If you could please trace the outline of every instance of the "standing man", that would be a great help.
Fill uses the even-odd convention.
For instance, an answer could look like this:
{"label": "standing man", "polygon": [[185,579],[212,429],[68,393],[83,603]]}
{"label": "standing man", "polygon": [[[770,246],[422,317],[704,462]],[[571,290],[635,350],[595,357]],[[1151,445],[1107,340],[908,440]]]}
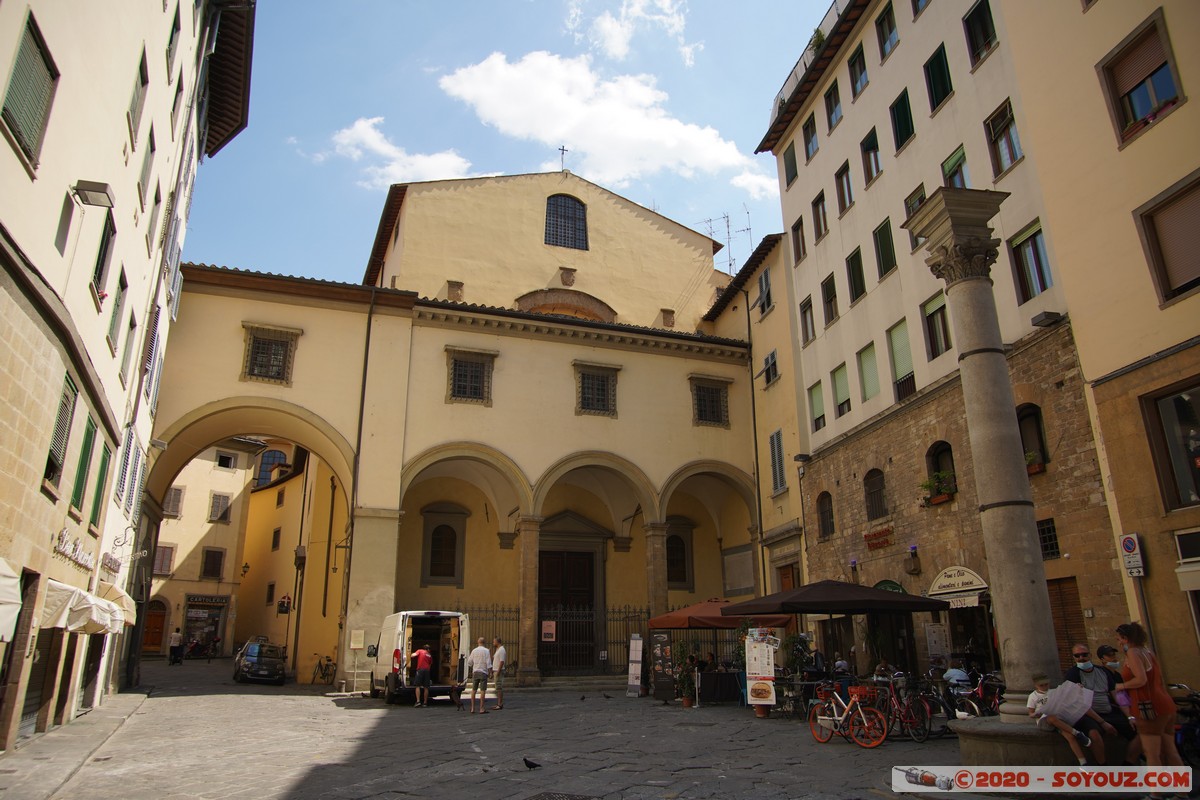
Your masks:
{"label": "standing man", "polygon": [[174,632],[169,635],[169,665],[176,664],[182,664],[183,649],[181,632],[178,626]]}
{"label": "standing man", "polygon": [[416,668],[414,678],[414,684],[416,688],[416,702],[413,707],[428,707],[431,678],[432,656],[426,645],[419,645],[417,650],[413,652],[411,658],[416,659]]}
{"label": "standing man", "polygon": [[496,695],[496,705],[490,710],[502,710],[504,703],[504,696],[503,692],[504,684],[503,671],[507,663],[507,654],[501,638],[497,636],[493,638],[492,672]]}
{"label": "standing man", "polygon": [[1115,687],[1118,681],[1114,674],[1105,667],[1096,665],[1091,661],[1088,644],[1080,643],[1072,646],[1072,656],[1075,663],[1064,675],[1065,680],[1079,684],[1093,692],[1092,709],[1103,723],[1099,724],[1087,716],[1079,720],[1077,724],[1091,739],[1091,749],[1097,765],[1107,765],[1103,736],[1104,732],[1103,725],[1109,726],[1109,732],[1115,732],[1127,741],[1126,763],[1131,752],[1135,760],[1141,749],[1134,751],[1133,744],[1138,738],[1125,712],[1118,707],[1115,701]]}
{"label": "standing man", "polygon": [[472,692],[470,713],[476,713],[475,705],[477,697],[479,701],[479,713],[484,714],[489,713],[484,706],[488,680],[488,675],[491,664],[491,655],[485,644],[485,639],[481,636],[477,641],[477,646],[469,655],[467,661],[467,669],[472,678]]}

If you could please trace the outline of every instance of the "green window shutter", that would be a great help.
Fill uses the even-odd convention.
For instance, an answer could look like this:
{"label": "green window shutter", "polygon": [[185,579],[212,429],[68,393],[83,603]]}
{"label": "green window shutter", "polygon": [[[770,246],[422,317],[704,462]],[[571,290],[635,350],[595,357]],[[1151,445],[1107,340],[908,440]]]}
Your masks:
{"label": "green window shutter", "polygon": [[86,488],[90,467],[96,427],[95,421],[90,417],[87,421],[71,498],[71,506],[76,509],[81,509]]}
{"label": "green window shutter", "polygon": [[936,297],[927,302],[923,307],[923,312],[925,316],[928,316],[945,305],[945,296],[943,293],[939,293]]}
{"label": "green window shutter", "polygon": [[906,321],[902,320],[899,324],[888,331],[889,344],[891,349],[893,373],[893,380],[898,380],[905,377],[913,372],[913,366],[907,331]]}
{"label": "green window shutter", "polygon": [[3,117],[27,157],[32,160],[36,160],[49,110],[57,74],[42,46],[32,16],[27,22],[3,105]]}
{"label": "green window shutter", "polygon": [[98,471],[96,484],[89,521],[90,526],[99,526],[104,497],[104,490],[111,458],[111,451],[106,443],[103,447]]}
{"label": "green window shutter", "polygon": [[834,385],[835,401],[839,406],[850,399],[848,380],[848,372],[845,363],[834,370],[832,376]]}
{"label": "green window shutter", "polygon": [[814,420],[824,415],[824,411],[822,387],[821,383],[819,382],[810,387],[808,391],[812,419]]}
{"label": "green window shutter", "polygon": [[54,427],[52,435],[50,452],[48,456],[44,479],[57,486],[62,473],[69,439],[71,424],[78,393],[77,389],[70,376],[66,376]]}
{"label": "green window shutter", "polygon": [[859,353],[859,370],[862,389],[862,398],[864,402],[875,396],[879,391],[879,385],[875,350],[873,342]]}

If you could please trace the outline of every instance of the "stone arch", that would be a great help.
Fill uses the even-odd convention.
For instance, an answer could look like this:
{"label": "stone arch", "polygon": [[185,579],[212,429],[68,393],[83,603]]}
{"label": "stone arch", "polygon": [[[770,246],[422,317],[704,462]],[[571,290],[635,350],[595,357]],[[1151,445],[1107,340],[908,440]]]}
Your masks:
{"label": "stone arch", "polygon": [[329,466],[349,497],[353,497],[353,480],[354,448],[338,429],[321,416],[302,406],[275,398],[240,396],[227,398],[202,405],[157,429],[156,436],[167,443],[167,449],[160,453],[148,476],[145,491],[156,503],[162,504],[165,493],[177,475],[191,459],[210,445],[227,437],[245,434],[261,434],[295,442],[310,450]]}
{"label": "stone arch", "polygon": [[560,288],[551,288],[530,292],[517,298],[515,302],[517,310],[532,313],[554,314],[570,316],[589,320],[612,323],[616,320],[616,311],[605,302],[594,296],[577,290]]}
{"label": "stone arch", "polygon": [[403,467],[396,507],[403,507],[403,498],[413,483],[426,473],[450,462],[457,461],[475,465],[469,478],[491,501],[498,514],[506,514],[515,506],[518,516],[529,515],[534,506],[532,487],[520,467],[510,458],[499,450],[477,442],[461,441],[439,445],[417,455]]}
{"label": "stone arch", "polygon": [[755,491],[753,478],[742,470],[726,463],[713,460],[698,460],[680,467],[666,480],[660,493],[662,509],[670,508],[671,498],[680,487],[691,478],[706,476],[716,480],[740,496],[751,513],[751,519],[755,518],[754,510],[756,506]]}
{"label": "stone arch", "polygon": [[[542,516],[549,493],[569,472],[582,469],[596,469],[615,476],[629,489],[640,507],[645,520],[658,520],[661,515],[658,497],[651,482],[641,468],[625,458],[607,451],[582,451],[563,458],[549,467],[537,481],[534,488],[532,510],[535,515]],[[611,527],[615,530],[621,530],[622,513],[610,505],[612,520]]]}

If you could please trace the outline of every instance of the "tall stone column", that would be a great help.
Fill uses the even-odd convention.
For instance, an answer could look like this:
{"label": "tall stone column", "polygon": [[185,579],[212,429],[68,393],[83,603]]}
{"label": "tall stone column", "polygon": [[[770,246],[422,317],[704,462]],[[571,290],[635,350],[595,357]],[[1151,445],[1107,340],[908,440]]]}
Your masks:
{"label": "tall stone column", "polygon": [[665,544],[668,527],[666,523],[645,523],[643,527],[646,543],[648,594],[651,618],[668,612],[667,570]]}
{"label": "tall stone column", "polygon": [[371,667],[362,651],[356,655],[348,649],[353,631],[363,630],[365,644],[373,644],[379,639],[380,627],[385,617],[396,611],[396,576],[399,553],[399,527],[403,512],[398,509],[358,507],[355,511],[352,548],[349,554],[349,567],[344,577],[350,583],[346,589],[346,615],[340,635],[339,663],[351,683],[357,678],[359,686],[369,685]]}
{"label": "tall stone column", "polygon": [[537,665],[540,636],[538,615],[539,601],[539,574],[540,528],[543,517],[523,516],[516,521],[519,545],[519,644],[518,667],[516,679],[518,686],[540,686],[540,671]]}
{"label": "tall stone column", "polygon": [[947,305],[958,350],[961,382],[995,622],[1007,692],[1000,710],[1002,721],[1028,724],[1023,699],[1032,689],[1032,675],[1039,672],[1056,677],[1059,672],[1051,612],[1032,499],[990,274],[1000,245],[988,224],[1008,194],[994,191],[940,188],[901,226],[926,239],[927,262],[934,275],[945,282]]}

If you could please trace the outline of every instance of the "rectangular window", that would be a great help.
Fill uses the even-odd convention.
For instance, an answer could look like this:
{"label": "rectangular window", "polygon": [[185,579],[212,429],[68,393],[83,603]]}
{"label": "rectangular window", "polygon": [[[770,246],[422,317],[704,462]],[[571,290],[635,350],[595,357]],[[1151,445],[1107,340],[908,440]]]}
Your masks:
{"label": "rectangular window", "polygon": [[889,217],[882,224],[874,230],[873,237],[878,273],[880,280],[896,267],[896,261]]}
{"label": "rectangular window", "polygon": [[173,560],[175,549],[175,545],[164,544],[160,542],[155,549],[153,565],[153,575],[170,575],[173,569]]}
{"label": "rectangular window", "polygon": [[803,125],[803,135],[807,160],[811,160],[818,150],[819,146],[815,122],[815,115],[810,115]]}
{"label": "rectangular window", "polygon": [[137,136],[144,107],[149,81],[148,66],[145,52],[143,50],[131,98],[127,118],[131,141],[136,150]]}
{"label": "rectangular window", "polygon": [[281,543],[281,528],[276,528],[272,530],[271,549],[273,551],[278,551]]}
{"label": "rectangular window", "polygon": [[854,203],[849,164],[847,160],[835,174],[835,180],[838,200],[839,214],[843,213]]}
{"label": "rectangular window", "polygon": [[119,276],[108,329],[108,342],[110,350],[114,355],[117,350],[120,330],[120,322],[122,318],[128,287],[128,282],[123,269]]}
{"label": "rectangular window", "polygon": [[953,87],[944,44],[942,44],[924,64],[924,72],[929,98],[931,111],[936,111],[953,91]]}
{"label": "rectangular window", "polygon": [[267,583],[265,605],[267,606],[271,606],[275,604],[276,583],[274,582]]}
{"label": "rectangular window", "polygon": [[907,89],[904,89],[890,107],[890,113],[893,131],[895,147],[898,152],[915,134]]}
{"label": "rectangular window", "polygon": [[860,44],[851,56],[849,60],[849,68],[852,85],[852,92],[854,99],[859,96],[869,83],[869,79],[862,45]]}
{"label": "rectangular window", "polygon": [[1045,248],[1042,230],[1038,228],[1014,241],[1012,245],[1012,250],[1017,276],[1019,303],[1023,304],[1048,289],[1052,284],[1051,275]]}
{"label": "rectangular window", "polygon": [[172,128],[173,133],[177,131],[179,116],[179,111],[183,104],[183,74],[181,70],[177,79],[171,114]]}
{"label": "rectangular window", "polygon": [[821,192],[812,203],[812,209],[814,221],[814,240],[819,241],[828,231],[828,225],[826,215],[824,192]]}
{"label": "rectangular window", "polygon": [[184,491],[183,487],[173,486],[168,489],[164,499],[163,506],[163,516],[177,519],[181,516],[182,506],[182,502]]}
{"label": "rectangular window", "polygon": [[275,504],[277,508],[283,507],[285,501],[286,491],[286,487],[278,489],[276,496]]}
{"label": "rectangular window", "polygon": [[148,138],[148,145],[145,152],[138,184],[139,199],[141,204],[141,208],[145,210],[147,201],[149,194],[149,188],[150,178],[156,151],[156,145],[153,126],[151,126]]}
{"label": "rectangular window", "polygon": [[924,304],[922,308],[925,324],[927,344],[930,361],[952,348],[944,294],[939,292],[936,297]]}
{"label": "rectangular window", "polygon": [[953,154],[942,163],[944,185],[951,188],[969,188],[969,177],[966,164],[964,147],[960,145]]}
{"label": "rectangular window", "polygon": [[912,0],[913,13],[914,19],[921,13],[928,4],[930,0]]}
{"label": "rectangular window", "polygon": [[819,431],[825,427],[826,421],[824,408],[822,384],[819,380],[818,382],[808,388],[808,397],[810,412],[811,428],[813,432]]}
{"label": "rectangular window", "polygon": [[31,13],[27,19],[0,114],[1,118],[26,159],[36,168],[59,75],[35,20]]}
{"label": "rectangular window", "polygon": [[881,61],[886,59],[898,44],[898,33],[892,6],[890,1],[876,19],[875,24],[878,38]]}
{"label": "rectangular window", "polygon": [[[910,218],[920,207],[925,202],[926,196],[923,184],[917,187],[905,200],[905,207],[906,215]],[[925,241],[925,237],[917,237],[910,230],[909,232],[911,247],[914,251]]]}
{"label": "rectangular window", "polygon": [[79,391],[69,375],[65,377],[52,435],[51,446],[47,458],[43,479],[50,484],[57,487],[63,471],[78,392]]}
{"label": "rectangular window", "polygon": [[888,331],[888,338],[892,364],[892,372],[896,401],[900,402],[915,393],[915,379],[907,331],[906,321],[902,320]]}
{"label": "rectangular window", "polygon": [[723,427],[729,427],[728,404],[728,382],[694,377],[690,379],[693,403],[693,424]]}
{"label": "rectangular window", "polygon": [[302,331],[293,329],[263,327],[242,323],[246,333],[246,346],[243,365],[242,379],[276,383],[290,386],[297,340]]}
{"label": "rectangular window", "polygon": [[102,449],[89,520],[89,524],[94,528],[99,525],[104,503],[104,495],[112,453],[111,449],[105,444]]}
{"label": "rectangular window", "polygon": [[447,402],[465,402],[490,406],[492,402],[492,381],[496,352],[461,350],[447,346],[448,373]]}
{"label": "rectangular window", "polygon": [[1007,170],[1022,157],[1022,153],[1010,99],[1006,100],[1002,106],[988,118],[985,124],[993,166],[994,176],[998,176]]}
{"label": "rectangular window", "polygon": [[875,349],[873,341],[857,354],[857,360],[860,379],[862,401],[866,402],[879,393],[879,384]]}
{"label": "rectangular window", "polygon": [[791,240],[795,263],[801,261],[806,255],[806,247],[804,238],[803,221],[803,216],[797,218],[791,229]]}
{"label": "rectangular window", "polygon": [[784,456],[781,431],[775,431],[770,435],[769,440],[773,493],[778,493],[787,488],[784,467]]}
{"label": "rectangular window", "polygon": [[836,287],[834,276],[830,275],[821,283],[824,313],[824,322],[827,327],[829,325],[838,318],[838,311]]}
{"label": "rectangular window", "polygon": [[790,186],[798,175],[798,169],[795,152],[794,143],[789,143],[784,152],[785,182],[785,186]]}
{"label": "rectangular window", "polygon": [[764,378],[764,385],[770,385],[779,378],[779,374],[777,360],[777,354],[774,349],[764,358],[763,367],[759,374]]}
{"label": "rectangular window", "polygon": [[1200,242],[1197,237],[1200,233],[1200,170],[1196,170],[1135,211],[1134,217],[1148,260],[1152,278],[1160,298],[1164,302],[1191,292],[1200,286]]}
{"label": "rectangular window", "polygon": [[80,452],[70,503],[72,508],[82,510],[91,463],[95,437],[97,427],[95,421],[89,416],[85,428],[84,436]]}
{"label": "rectangular window", "polygon": [[759,295],[756,302],[761,316],[765,314],[773,307],[773,302],[771,293],[770,274],[769,269],[765,269],[758,275],[758,287]]}
{"label": "rectangular window", "polygon": [[839,123],[842,118],[842,112],[838,87],[836,80],[825,94],[825,105],[827,113],[827,117],[828,127],[830,131]]}
{"label": "rectangular window", "polygon": [[166,52],[166,69],[168,73],[168,80],[174,65],[174,59],[181,32],[181,24],[179,7],[177,4],[175,11]]}
{"label": "rectangular window", "polygon": [[996,46],[997,39],[989,3],[989,0],[979,0],[964,18],[963,22],[972,68]]}
{"label": "rectangular window", "polygon": [[1120,141],[1128,141],[1149,127],[1180,102],[1180,78],[1167,33],[1163,10],[1158,8],[1096,66],[1102,81],[1105,97]]}
{"label": "rectangular window", "polygon": [[224,550],[212,548],[204,548],[203,552],[200,578],[221,580],[223,576]]}
{"label": "rectangular window", "polygon": [[208,521],[213,522],[229,523],[231,520],[231,497],[225,494],[213,493],[210,499],[210,509]]}
{"label": "rectangular window", "polygon": [[1057,535],[1054,519],[1036,521],[1036,526],[1043,560],[1049,560],[1061,557],[1061,552]]}
{"label": "rectangular window", "polygon": [[92,278],[92,286],[98,297],[103,300],[108,269],[111,261],[113,249],[113,241],[116,233],[112,210],[106,210],[106,214],[103,224],[98,252]]}
{"label": "rectangular window", "polygon": [[616,416],[617,412],[616,402],[617,368],[586,364],[575,362],[577,393],[576,414]]}
{"label": "rectangular window", "polygon": [[815,318],[813,309],[811,296],[804,299],[800,305],[800,314],[802,341],[803,344],[807,344],[815,338]]}
{"label": "rectangular window", "polygon": [[864,277],[861,250],[857,248],[846,260],[846,266],[851,304],[866,293]]}
{"label": "rectangular window", "polygon": [[851,403],[848,378],[848,373],[846,365],[842,364],[831,373],[831,378],[836,406],[836,413],[838,417],[845,416],[851,409]]}
{"label": "rectangular window", "polygon": [[862,157],[865,182],[868,186],[882,172],[876,128],[872,128],[868,135],[862,141],[860,145]]}
{"label": "rectangular window", "polygon": [[1165,494],[1164,501],[1167,509],[1175,509],[1200,505],[1200,438],[1197,433],[1197,422],[1200,418],[1200,384],[1193,384],[1173,393],[1144,402],[1155,464]]}
{"label": "rectangular window", "polygon": [[237,468],[237,455],[232,453],[217,451],[215,458],[215,463],[217,467],[224,469],[228,469],[232,470]]}

